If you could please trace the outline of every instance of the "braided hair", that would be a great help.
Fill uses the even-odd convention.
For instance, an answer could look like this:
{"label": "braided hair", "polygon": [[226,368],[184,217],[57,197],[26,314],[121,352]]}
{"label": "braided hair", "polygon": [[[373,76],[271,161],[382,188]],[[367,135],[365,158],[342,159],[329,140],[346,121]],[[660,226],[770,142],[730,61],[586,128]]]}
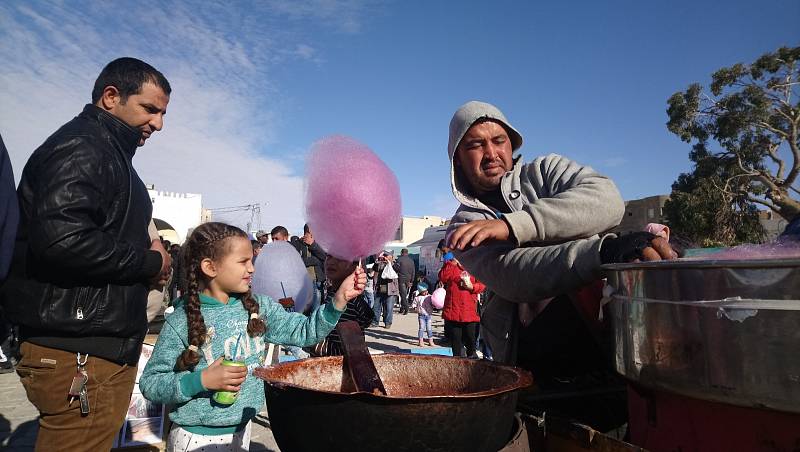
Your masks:
{"label": "braided hair", "polygon": [[[222,259],[230,250],[230,239],[238,237],[248,239],[247,234],[237,227],[218,222],[209,222],[199,226],[192,232],[185,245],[184,263],[186,271],[187,285],[185,308],[187,319],[189,347],[180,354],[175,363],[176,370],[191,370],[196,366],[200,359],[199,349],[205,341],[207,330],[200,308],[200,301],[199,294],[208,285],[208,279],[201,269],[201,262],[206,258],[216,261]],[[253,337],[264,334],[266,327],[265,322],[253,314],[259,314],[259,304],[253,297],[252,293],[249,289],[242,297],[243,306],[251,316],[247,325],[247,331],[249,336]]]}

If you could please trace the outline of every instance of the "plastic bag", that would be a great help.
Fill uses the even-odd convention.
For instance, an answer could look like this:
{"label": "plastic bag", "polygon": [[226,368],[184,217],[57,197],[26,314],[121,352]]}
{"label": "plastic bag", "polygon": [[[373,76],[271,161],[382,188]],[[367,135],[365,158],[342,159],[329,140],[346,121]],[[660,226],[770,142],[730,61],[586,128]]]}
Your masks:
{"label": "plastic bag", "polygon": [[386,266],[382,272],[381,277],[384,279],[390,279],[388,280],[398,279],[398,275],[391,264],[386,265]]}

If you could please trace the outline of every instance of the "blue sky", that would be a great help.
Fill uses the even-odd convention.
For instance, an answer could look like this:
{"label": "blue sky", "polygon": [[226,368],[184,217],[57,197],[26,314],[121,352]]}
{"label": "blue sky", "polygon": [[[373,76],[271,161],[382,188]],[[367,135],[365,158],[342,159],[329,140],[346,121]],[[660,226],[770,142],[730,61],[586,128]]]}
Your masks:
{"label": "blue sky", "polygon": [[264,228],[281,222],[294,230],[302,225],[302,178],[305,152],[315,140],[335,132],[352,136],[374,149],[399,176],[405,215],[450,215],[456,206],[448,185],[447,126],[453,111],[466,100],[477,99],[497,104],[525,138],[524,158],[555,152],[591,166],[615,179],[626,200],[668,192],[678,173],[689,170],[688,146],[666,130],[666,98],[693,82],[706,82],[715,69],[753,59],[782,45],[800,45],[800,3],[793,1],[660,2],[622,1],[594,2],[350,1],[320,0],[307,2],[208,3],[156,2],[39,2],[0,2],[0,130],[12,155],[17,177],[31,151],[86,103],[94,78],[107,61],[123,54],[142,58],[162,70],[172,83],[173,93],[165,129],[151,139],[134,160],[143,179],[164,190],[202,193],[207,208],[261,202]]}

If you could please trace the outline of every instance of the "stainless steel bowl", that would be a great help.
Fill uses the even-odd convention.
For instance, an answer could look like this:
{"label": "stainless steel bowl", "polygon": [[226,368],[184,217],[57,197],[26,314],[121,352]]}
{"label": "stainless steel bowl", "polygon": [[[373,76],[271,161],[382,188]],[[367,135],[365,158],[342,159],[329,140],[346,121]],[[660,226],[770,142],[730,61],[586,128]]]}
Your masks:
{"label": "stainless steel bowl", "polygon": [[753,407],[762,407],[800,413],[800,259],[776,259],[772,260],[683,260],[664,262],[607,265],[602,267],[615,291],[610,305],[615,333],[615,366],[622,375],[647,387],[665,390],[697,398]]}

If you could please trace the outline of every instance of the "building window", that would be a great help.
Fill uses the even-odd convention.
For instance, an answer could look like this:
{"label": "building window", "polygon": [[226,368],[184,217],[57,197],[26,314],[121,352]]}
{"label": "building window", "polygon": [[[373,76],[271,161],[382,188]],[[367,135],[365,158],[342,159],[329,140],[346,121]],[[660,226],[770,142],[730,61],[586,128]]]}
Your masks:
{"label": "building window", "polygon": [[655,212],[654,208],[649,208],[648,211],[648,218],[652,219],[653,218],[655,217]]}
{"label": "building window", "polygon": [[627,212],[627,214],[630,218],[632,216],[632,212],[628,211],[630,212]]}

